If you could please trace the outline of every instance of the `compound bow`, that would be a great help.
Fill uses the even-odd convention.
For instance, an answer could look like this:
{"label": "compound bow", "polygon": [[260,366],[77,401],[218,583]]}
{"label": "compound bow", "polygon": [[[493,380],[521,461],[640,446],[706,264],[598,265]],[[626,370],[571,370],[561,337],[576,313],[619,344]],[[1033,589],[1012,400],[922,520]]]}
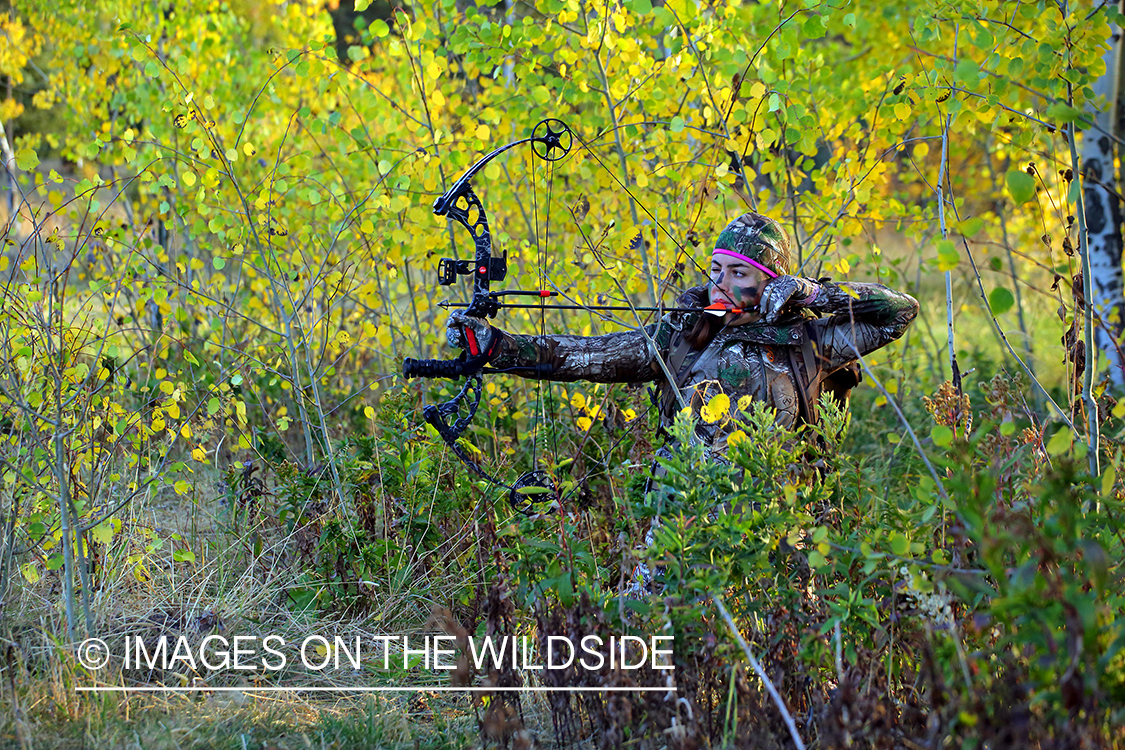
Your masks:
{"label": "compound bow", "polygon": [[[471,180],[492,159],[520,145],[530,143],[535,154],[550,164],[566,156],[571,149],[574,137],[569,127],[558,119],[550,118],[537,123],[530,136],[499,147],[477,161],[433,205],[433,214],[450,217],[464,227],[473,237],[475,252],[474,260],[441,258],[438,267],[439,285],[453,285],[458,275],[472,275],[474,292],[466,310],[467,315],[483,319],[494,317],[500,308],[579,309],[590,311],[615,310],[672,312],[677,311],[703,312],[717,316],[741,312],[731,305],[715,304],[705,308],[688,310],[674,307],[625,307],[570,305],[527,305],[502,302],[504,296],[525,296],[543,299],[558,296],[558,292],[546,290],[490,290],[490,282],[501,282],[507,274],[507,251],[498,256],[493,255],[492,239],[484,207],[472,188]],[[530,512],[532,502],[549,502],[559,498],[547,473],[539,469],[526,472],[510,485],[490,474],[457,443],[475,416],[483,393],[482,373],[500,343],[500,335],[491,336],[490,350],[482,351],[472,329],[465,328],[467,349],[455,360],[406,358],[402,364],[405,378],[424,377],[458,379],[466,376],[466,381],[459,392],[447,402],[424,407],[423,415],[467,468],[488,481],[507,488],[512,506],[522,512]],[[455,306],[442,302],[441,307]]]}
{"label": "compound bow", "polygon": [[[474,292],[465,314],[483,319],[494,317],[503,304],[499,299],[504,296],[530,296],[543,298],[558,295],[548,291],[490,291],[490,282],[501,282],[507,274],[507,250],[498,257],[493,254],[492,239],[484,207],[472,188],[471,179],[495,157],[528,142],[537,156],[548,162],[558,161],[569,153],[573,139],[571,129],[558,119],[545,119],[536,125],[531,136],[497,148],[477,161],[432,205],[435,216],[448,216],[463,226],[473,237],[475,255],[473,261],[442,257],[438,267],[439,285],[452,285],[459,275],[472,275]],[[422,377],[467,378],[460,391],[446,403],[427,405],[423,411],[424,420],[434,427],[453,452],[474,474],[510,490],[509,499],[514,507],[525,512],[529,510],[529,498],[541,502],[557,499],[557,493],[545,471],[535,470],[525,473],[510,485],[491,475],[457,443],[477,413],[483,390],[481,371],[495,353],[501,337],[493,334],[490,350],[482,352],[472,330],[465,329],[468,348],[455,360],[420,360],[408,358],[402,363],[405,378]]]}

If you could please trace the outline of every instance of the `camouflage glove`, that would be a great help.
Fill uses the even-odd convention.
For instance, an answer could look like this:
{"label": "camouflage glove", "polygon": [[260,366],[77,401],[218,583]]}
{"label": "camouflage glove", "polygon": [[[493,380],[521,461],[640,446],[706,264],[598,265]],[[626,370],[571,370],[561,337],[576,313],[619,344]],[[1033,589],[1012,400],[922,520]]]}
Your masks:
{"label": "camouflage glove", "polygon": [[462,349],[470,354],[474,354],[469,345],[471,340],[470,336],[474,338],[478,348],[476,352],[488,351],[492,343],[493,331],[499,332],[483,319],[469,316],[462,310],[454,310],[447,321],[446,332],[447,342],[450,347]]}
{"label": "camouflage glove", "polygon": [[809,305],[817,298],[821,288],[817,282],[806,278],[784,275],[771,280],[764,288],[758,309],[768,323],[775,323],[785,307],[790,305],[803,306]]}

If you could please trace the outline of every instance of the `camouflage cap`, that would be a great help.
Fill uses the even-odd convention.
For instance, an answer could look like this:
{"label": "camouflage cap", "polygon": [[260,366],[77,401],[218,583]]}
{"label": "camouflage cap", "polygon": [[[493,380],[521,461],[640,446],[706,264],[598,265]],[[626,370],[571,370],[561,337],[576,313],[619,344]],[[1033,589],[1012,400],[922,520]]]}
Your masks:
{"label": "camouflage cap", "polygon": [[736,253],[763,265],[776,275],[789,274],[791,269],[790,241],[783,227],[776,221],[759,213],[750,212],[740,216],[728,224],[720,234],[715,243],[715,251],[725,250]]}

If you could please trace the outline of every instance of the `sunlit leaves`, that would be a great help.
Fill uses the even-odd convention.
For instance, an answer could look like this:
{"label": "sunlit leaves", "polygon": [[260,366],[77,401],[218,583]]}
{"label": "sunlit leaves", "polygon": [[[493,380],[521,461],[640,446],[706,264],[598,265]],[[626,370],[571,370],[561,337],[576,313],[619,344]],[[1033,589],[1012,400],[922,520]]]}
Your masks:
{"label": "sunlit leaves", "polygon": [[25,148],[19,151],[16,155],[16,163],[19,169],[27,171],[33,169],[39,165],[39,157],[33,149]]}

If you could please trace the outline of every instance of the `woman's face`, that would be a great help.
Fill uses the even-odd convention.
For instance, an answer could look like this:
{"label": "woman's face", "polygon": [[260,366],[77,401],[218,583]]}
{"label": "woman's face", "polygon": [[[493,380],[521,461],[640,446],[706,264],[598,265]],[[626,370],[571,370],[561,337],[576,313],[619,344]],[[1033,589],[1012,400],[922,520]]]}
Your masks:
{"label": "woman's face", "polygon": [[710,303],[718,303],[748,311],[756,312],[760,301],[765,279],[761,272],[738,258],[724,254],[715,254],[712,260],[710,272]]}

